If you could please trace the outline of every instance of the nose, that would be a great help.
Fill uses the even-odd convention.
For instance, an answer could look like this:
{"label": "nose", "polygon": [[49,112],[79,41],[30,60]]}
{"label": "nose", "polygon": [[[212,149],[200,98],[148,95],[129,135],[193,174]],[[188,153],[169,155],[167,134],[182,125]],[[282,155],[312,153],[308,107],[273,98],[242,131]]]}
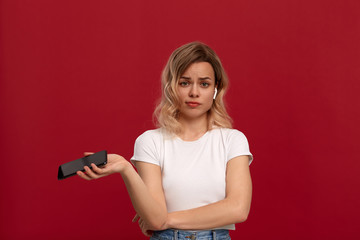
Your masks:
{"label": "nose", "polygon": [[199,97],[199,90],[196,84],[193,84],[190,89],[189,94],[190,97]]}

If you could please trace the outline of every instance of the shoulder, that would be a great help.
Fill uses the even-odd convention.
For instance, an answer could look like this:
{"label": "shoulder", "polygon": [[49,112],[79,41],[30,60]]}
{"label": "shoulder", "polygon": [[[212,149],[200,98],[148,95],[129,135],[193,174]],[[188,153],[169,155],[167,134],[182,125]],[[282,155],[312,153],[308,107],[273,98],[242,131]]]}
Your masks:
{"label": "shoulder", "polygon": [[250,162],[251,162],[253,158],[251,152],[250,154],[249,144],[247,139],[245,135],[240,131],[236,129],[222,128],[217,128],[213,130],[215,134],[219,134],[217,137],[221,138],[225,147],[226,147],[227,151],[228,160],[229,160],[235,157],[243,155],[247,155],[250,156]]}
{"label": "shoulder", "polygon": [[134,154],[131,160],[134,164],[134,161],[139,161],[143,162],[152,163],[156,165],[160,165],[159,161],[161,158],[161,143],[162,135],[160,129],[153,129],[155,130],[150,130],[146,131],[143,133],[136,139],[134,147]]}
{"label": "shoulder", "polygon": [[240,131],[236,129],[224,128],[214,128],[211,132],[216,135],[221,135],[222,138],[227,141],[231,141],[235,140],[239,141],[240,140],[247,141],[246,137],[243,132]]}
{"label": "shoulder", "polygon": [[155,141],[155,142],[159,141],[162,137],[162,130],[160,129],[151,129],[153,130],[148,130],[143,133],[139,136],[137,137],[136,142],[144,142]]}

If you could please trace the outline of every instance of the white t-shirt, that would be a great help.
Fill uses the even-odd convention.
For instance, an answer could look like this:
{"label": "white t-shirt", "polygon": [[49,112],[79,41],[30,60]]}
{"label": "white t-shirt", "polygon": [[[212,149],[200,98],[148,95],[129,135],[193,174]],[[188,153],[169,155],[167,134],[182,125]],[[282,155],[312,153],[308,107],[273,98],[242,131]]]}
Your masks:
{"label": "white t-shirt", "polygon": [[[162,181],[168,212],[185,210],[203,206],[221,200],[225,198],[226,176],[226,170],[227,162],[235,157],[243,155],[249,155],[249,165],[253,158],[249,150],[248,141],[243,133],[234,129],[220,128],[216,128],[207,132],[200,138],[194,141],[184,141],[178,137],[173,137],[168,134],[162,129],[150,130],[145,132],[137,138],[134,148],[134,154],[130,161],[140,161],[154,164],[160,166],[162,174]],[[225,226],[219,228],[223,229],[235,229],[234,224]]]}

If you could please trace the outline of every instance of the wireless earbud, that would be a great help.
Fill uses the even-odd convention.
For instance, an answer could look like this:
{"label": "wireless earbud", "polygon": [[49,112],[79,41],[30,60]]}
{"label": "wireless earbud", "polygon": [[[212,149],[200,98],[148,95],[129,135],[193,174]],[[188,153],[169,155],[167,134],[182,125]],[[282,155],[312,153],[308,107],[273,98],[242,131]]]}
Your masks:
{"label": "wireless earbud", "polygon": [[215,92],[213,98],[215,100],[217,93],[217,88],[215,88]]}

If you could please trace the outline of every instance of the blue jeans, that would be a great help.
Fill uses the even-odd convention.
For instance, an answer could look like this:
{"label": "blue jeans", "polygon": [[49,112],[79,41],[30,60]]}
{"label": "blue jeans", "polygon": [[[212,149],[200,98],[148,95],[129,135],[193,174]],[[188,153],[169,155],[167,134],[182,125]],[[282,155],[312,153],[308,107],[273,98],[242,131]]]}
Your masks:
{"label": "blue jeans", "polygon": [[159,231],[155,231],[150,239],[151,240],[229,240],[231,239],[229,233],[229,231],[224,229],[213,230],[197,231],[192,231],[168,229],[167,230]]}

